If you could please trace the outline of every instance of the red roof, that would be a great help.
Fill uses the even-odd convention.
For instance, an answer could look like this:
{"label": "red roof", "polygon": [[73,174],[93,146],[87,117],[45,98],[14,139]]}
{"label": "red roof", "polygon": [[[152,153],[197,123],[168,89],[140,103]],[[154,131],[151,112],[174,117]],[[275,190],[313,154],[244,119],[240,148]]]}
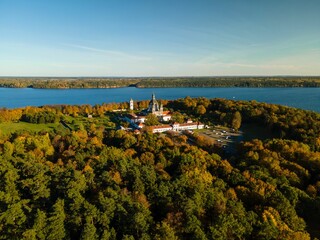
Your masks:
{"label": "red roof", "polygon": [[168,128],[173,128],[169,125],[162,125],[160,126],[154,126],[151,128],[155,129]]}
{"label": "red roof", "polygon": [[164,116],[165,115],[169,115],[170,113],[170,111],[163,111]]}
{"label": "red roof", "polygon": [[179,125],[182,126],[191,126],[204,125],[202,123],[198,122],[199,123],[194,122],[192,123],[183,123]]}

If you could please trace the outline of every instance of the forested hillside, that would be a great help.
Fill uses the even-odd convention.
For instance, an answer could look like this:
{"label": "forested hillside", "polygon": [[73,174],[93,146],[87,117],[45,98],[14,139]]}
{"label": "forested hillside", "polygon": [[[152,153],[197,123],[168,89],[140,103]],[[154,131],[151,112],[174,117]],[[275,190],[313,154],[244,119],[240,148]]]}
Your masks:
{"label": "forested hillside", "polygon": [[[224,150],[215,143],[201,144],[197,142],[191,145],[186,136],[171,134],[153,134],[146,130],[140,134],[116,129],[118,113],[111,111],[128,107],[126,103],[100,105],[31,107],[11,110],[0,109],[0,239],[282,239],[313,239],[320,236],[320,114],[266,103],[199,98],[187,98],[163,102],[165,107],[175,113],[175,117],[191,117],[209,125],[218,124],[231,127],[245,123],[260,125],[279,137],[266,140],[253,139],[238,145],[235,155],[225,155]],[[26,130],[2,127],[2,126],[33,126]],[[136,107],[143,108],[149,102],[141,100]],[[87,118],[88,113],[92,115],[92,119]]]}

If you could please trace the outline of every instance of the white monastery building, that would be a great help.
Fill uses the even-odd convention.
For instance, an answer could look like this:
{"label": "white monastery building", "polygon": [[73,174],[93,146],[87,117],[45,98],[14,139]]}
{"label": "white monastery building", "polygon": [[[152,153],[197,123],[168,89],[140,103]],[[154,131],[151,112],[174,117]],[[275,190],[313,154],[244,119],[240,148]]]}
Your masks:
{"label": "white monastery building", "polygon": [[[144,110],[138,114],[132,113],[128,114],[124,117],[126,121],[130,122],[138,129],[142,129],[144,126],[143,122],[144,123],[146,119],[146,116],[151,113],[152,114],[156,115],[159,119],[160,121],[167,122],[171,120],[171,118],[170,111],[165,111],[164,112],[162,103],[159,104],[155,97],[155,94],[152,94],[152,98],[147,109]],[[205,125],[199,122],[194,122],[190,119],[188,119],[186,123],[173,123],[173,124],[153,126],[152,129],[153,133],[158,133],[168,131],[181,131],[186,130],[203,129]],[[133,109],[134,111],[134,103],[132,99],[131,98],[129,104],[131,112]]]}

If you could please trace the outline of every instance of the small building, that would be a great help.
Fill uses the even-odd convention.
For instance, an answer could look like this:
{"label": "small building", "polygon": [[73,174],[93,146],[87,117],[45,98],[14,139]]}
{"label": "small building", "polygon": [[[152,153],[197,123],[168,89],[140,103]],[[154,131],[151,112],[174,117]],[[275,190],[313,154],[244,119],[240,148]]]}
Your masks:
{"label": "small building", "polygon": [[176,122],[171,125],[167,125],[155,126],[152,127],[153,131],[153,133],[169,131],[169,130],[176,131],[194,130],[195,129],[202,129],[204,128],[204,124],[197,122],[199,123],[184,123],[180,124]]}
{"label": "small building", "polygon": [[202,129],[204,128],[204,124],[200,123],[195,123],[191,122],[193,123],[184,123],[180,124],[178,123],[174,123],[172,126],[174,131],[192,130],[197,129]]}
{"label": "small building", "polygon": [[152,128],[152,132],[155,133],[159,133],[168,131],[172,130],[172,126],[170,125],[163,125],[159,126],[153,126]]}
{"label": "small building", "polygon": [[161,121],[167,122],[171,120],[171,115],[167,114],[169,115],[164,115],[160,117]]}
{"label": "small building", "polygon": [[142,115],[139,115],[132,113],[128,114],[127,113],[125,117],[126,119],[126,120],[131,122],[132,123],[144,123],[146,119],[146,116]]}

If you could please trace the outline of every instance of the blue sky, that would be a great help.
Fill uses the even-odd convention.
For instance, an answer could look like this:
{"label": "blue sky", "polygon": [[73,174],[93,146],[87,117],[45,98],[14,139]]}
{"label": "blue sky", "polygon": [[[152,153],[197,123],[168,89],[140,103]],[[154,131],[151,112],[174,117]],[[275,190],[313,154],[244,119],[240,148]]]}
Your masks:
{"label": "blue sky", "polygon": [[233,75],[320,75],[320,0],[315,0],[196,0],[163,0],[159,1],[143,0],[53,0],[0,0],[0,76],[210,76]]}

